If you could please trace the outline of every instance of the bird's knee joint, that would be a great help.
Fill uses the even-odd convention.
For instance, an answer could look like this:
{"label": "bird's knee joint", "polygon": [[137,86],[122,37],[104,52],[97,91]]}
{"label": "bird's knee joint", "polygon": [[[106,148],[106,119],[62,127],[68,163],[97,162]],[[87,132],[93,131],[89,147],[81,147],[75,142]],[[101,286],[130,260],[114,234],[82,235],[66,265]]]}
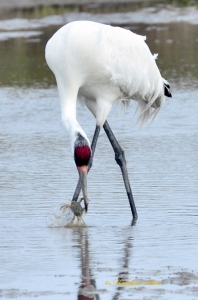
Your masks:
{"label": "bird's knee joint", "polygon": [[123,150],[119,151],[121,152],[115,154],[115,159],[118,165],[121,166],[125,163],[125,155]]}

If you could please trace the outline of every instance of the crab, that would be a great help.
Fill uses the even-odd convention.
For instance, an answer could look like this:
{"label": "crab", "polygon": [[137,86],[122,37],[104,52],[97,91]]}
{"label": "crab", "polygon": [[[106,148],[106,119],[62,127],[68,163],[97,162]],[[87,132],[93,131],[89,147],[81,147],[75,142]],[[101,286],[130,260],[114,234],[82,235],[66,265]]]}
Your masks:
{"label": "crab", "polygon": [[81,198],[77,201],[71,201],[71,203],[70,204],[66,204],[62,206],[61,205],[60,211],[61,209],[64,213],[66,210],[66,209],[70,208],[73,213],[74,214],[72,220],[66,225],[70,225],[74,223],[75,218],[77,218],[78,221],[77,224],[85,224],[85,223],[82,218],[83,218],[84,212],[85,212],[85,208],[82,207],[80,203],[81,203],[83,199],[84,201],[84,198]]}

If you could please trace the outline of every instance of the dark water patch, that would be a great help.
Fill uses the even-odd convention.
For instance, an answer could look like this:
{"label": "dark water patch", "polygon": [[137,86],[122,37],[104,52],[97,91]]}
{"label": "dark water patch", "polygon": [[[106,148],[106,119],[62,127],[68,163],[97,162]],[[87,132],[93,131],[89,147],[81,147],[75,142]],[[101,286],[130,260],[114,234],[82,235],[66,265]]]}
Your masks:
{"label": "dark water patch", "polygon": [[[197,25],[193,25],[182,23],[180,24],[172,24],[152,26],[139,24],[133,29],[134,25],[130,24],[125,24],[121,25],[134,31],[139,34],[147,36],[147,41],[152,53],[158,53],[159,55],[157,62],[163,77],[176,84],[178,89],[184,87],[193,86],[197,86],[198,72],[198,58],[197,54],[198,50]],[[45,61],[44,53],[46,44],[49,39],[61,25],[56,26],[50,26],[46,28],[40,28],[32,35],[25,31],[21,31],[20,35],[24,37],[17,38],[17,32],[4,32],[3,35],[9,40],[0,41],[0,55],[5,58],[0,62],[1,71],[0,76],[0,85],[5,86],[46,87],[55,86],[55,79],[52,73],[49,69]]]}
{"label": "dark water patch", "polygon": [[50,3],[46,0],[42,0],[38,3],[35,3],[35,1],[30,0],[27,2],[17,2],[13,3],[12,1],[8,0],[6,1],[2,1],[0,5],[0,12],[1,18],[5,18],[5,14],[11,18],[19,17],[32,18],[39,18],[50,15],[59,15],[70,12],[87,12],[96,14],[97,13],[105,13],[124,12],[135,11],[143,8],[147,8],[154,7],[157,9],[161,9],[162,7],[166,7],[170,5],[174,7],[186,7],[190,6],[197,5],[197,0],[192,1],[190,0],[162,0],[158,1],[154,0],[150,0],[144,1],[145,0],[122,1],[115,0],[113,1],[109,0],[105,1],[97,1],[97,3],[94,3],[89,0],[85,0],[81,1],[77,0],[73,1],[67,1],[55,0]]}

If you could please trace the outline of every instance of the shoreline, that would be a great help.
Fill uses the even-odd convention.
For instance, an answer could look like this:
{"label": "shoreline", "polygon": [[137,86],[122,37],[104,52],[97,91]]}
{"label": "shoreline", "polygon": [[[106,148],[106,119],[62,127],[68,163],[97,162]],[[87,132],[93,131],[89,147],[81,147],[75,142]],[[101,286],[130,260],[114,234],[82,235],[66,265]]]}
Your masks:
{"label": "shoreline", "polygon": [[15,0],[5,0],[0,2],[0,12],[23,10],[33,10],[37,8],[48,7],[53,7],[58,8],[62,7],[75,10],[78,9],[86,9],[90,10],[91,9],[95,10],[100,9],[104,10],[110,8],[114,10],[121,9],[127,10],[127,8],[133,8],[142,7],[163,4],[169,4],[171,1],[163,0],[159,1],[155,0],[102,0],[92,0],[94,1],[88,0],[23,0],[19,1]]}

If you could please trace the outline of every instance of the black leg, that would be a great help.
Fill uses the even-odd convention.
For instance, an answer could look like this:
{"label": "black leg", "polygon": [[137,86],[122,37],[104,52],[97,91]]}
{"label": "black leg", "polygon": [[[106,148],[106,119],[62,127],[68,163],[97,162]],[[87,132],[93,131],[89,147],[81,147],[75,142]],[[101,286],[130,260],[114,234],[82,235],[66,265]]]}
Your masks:
{"label": "black leg", "polygon": [[[88,171],[90,170],[92,166],[94,153],[96,148],[96,145],[98,138],[100,130],[100,126],[96,125],[96,126],[93,138],[91,145],[92,154],[88,165]],[[77,201],[80,193],[81,191],[81,181],[79,177],[78,183],[76,187],[75,193],[74,193],[72,201]]]}
{"label": "black leg", "polygon": [[115,154],[115,159],[118,165],[120,166],[124,182],[131,209],[133,217],[133,218],[135,221],[138,217],[134,201],[131,189],[129,180],[128,175],[125,157],[123,149],[121,147],[115,137],[107,121],[106,120],[103,126],[103,127],[112,146],[114,150]]}

